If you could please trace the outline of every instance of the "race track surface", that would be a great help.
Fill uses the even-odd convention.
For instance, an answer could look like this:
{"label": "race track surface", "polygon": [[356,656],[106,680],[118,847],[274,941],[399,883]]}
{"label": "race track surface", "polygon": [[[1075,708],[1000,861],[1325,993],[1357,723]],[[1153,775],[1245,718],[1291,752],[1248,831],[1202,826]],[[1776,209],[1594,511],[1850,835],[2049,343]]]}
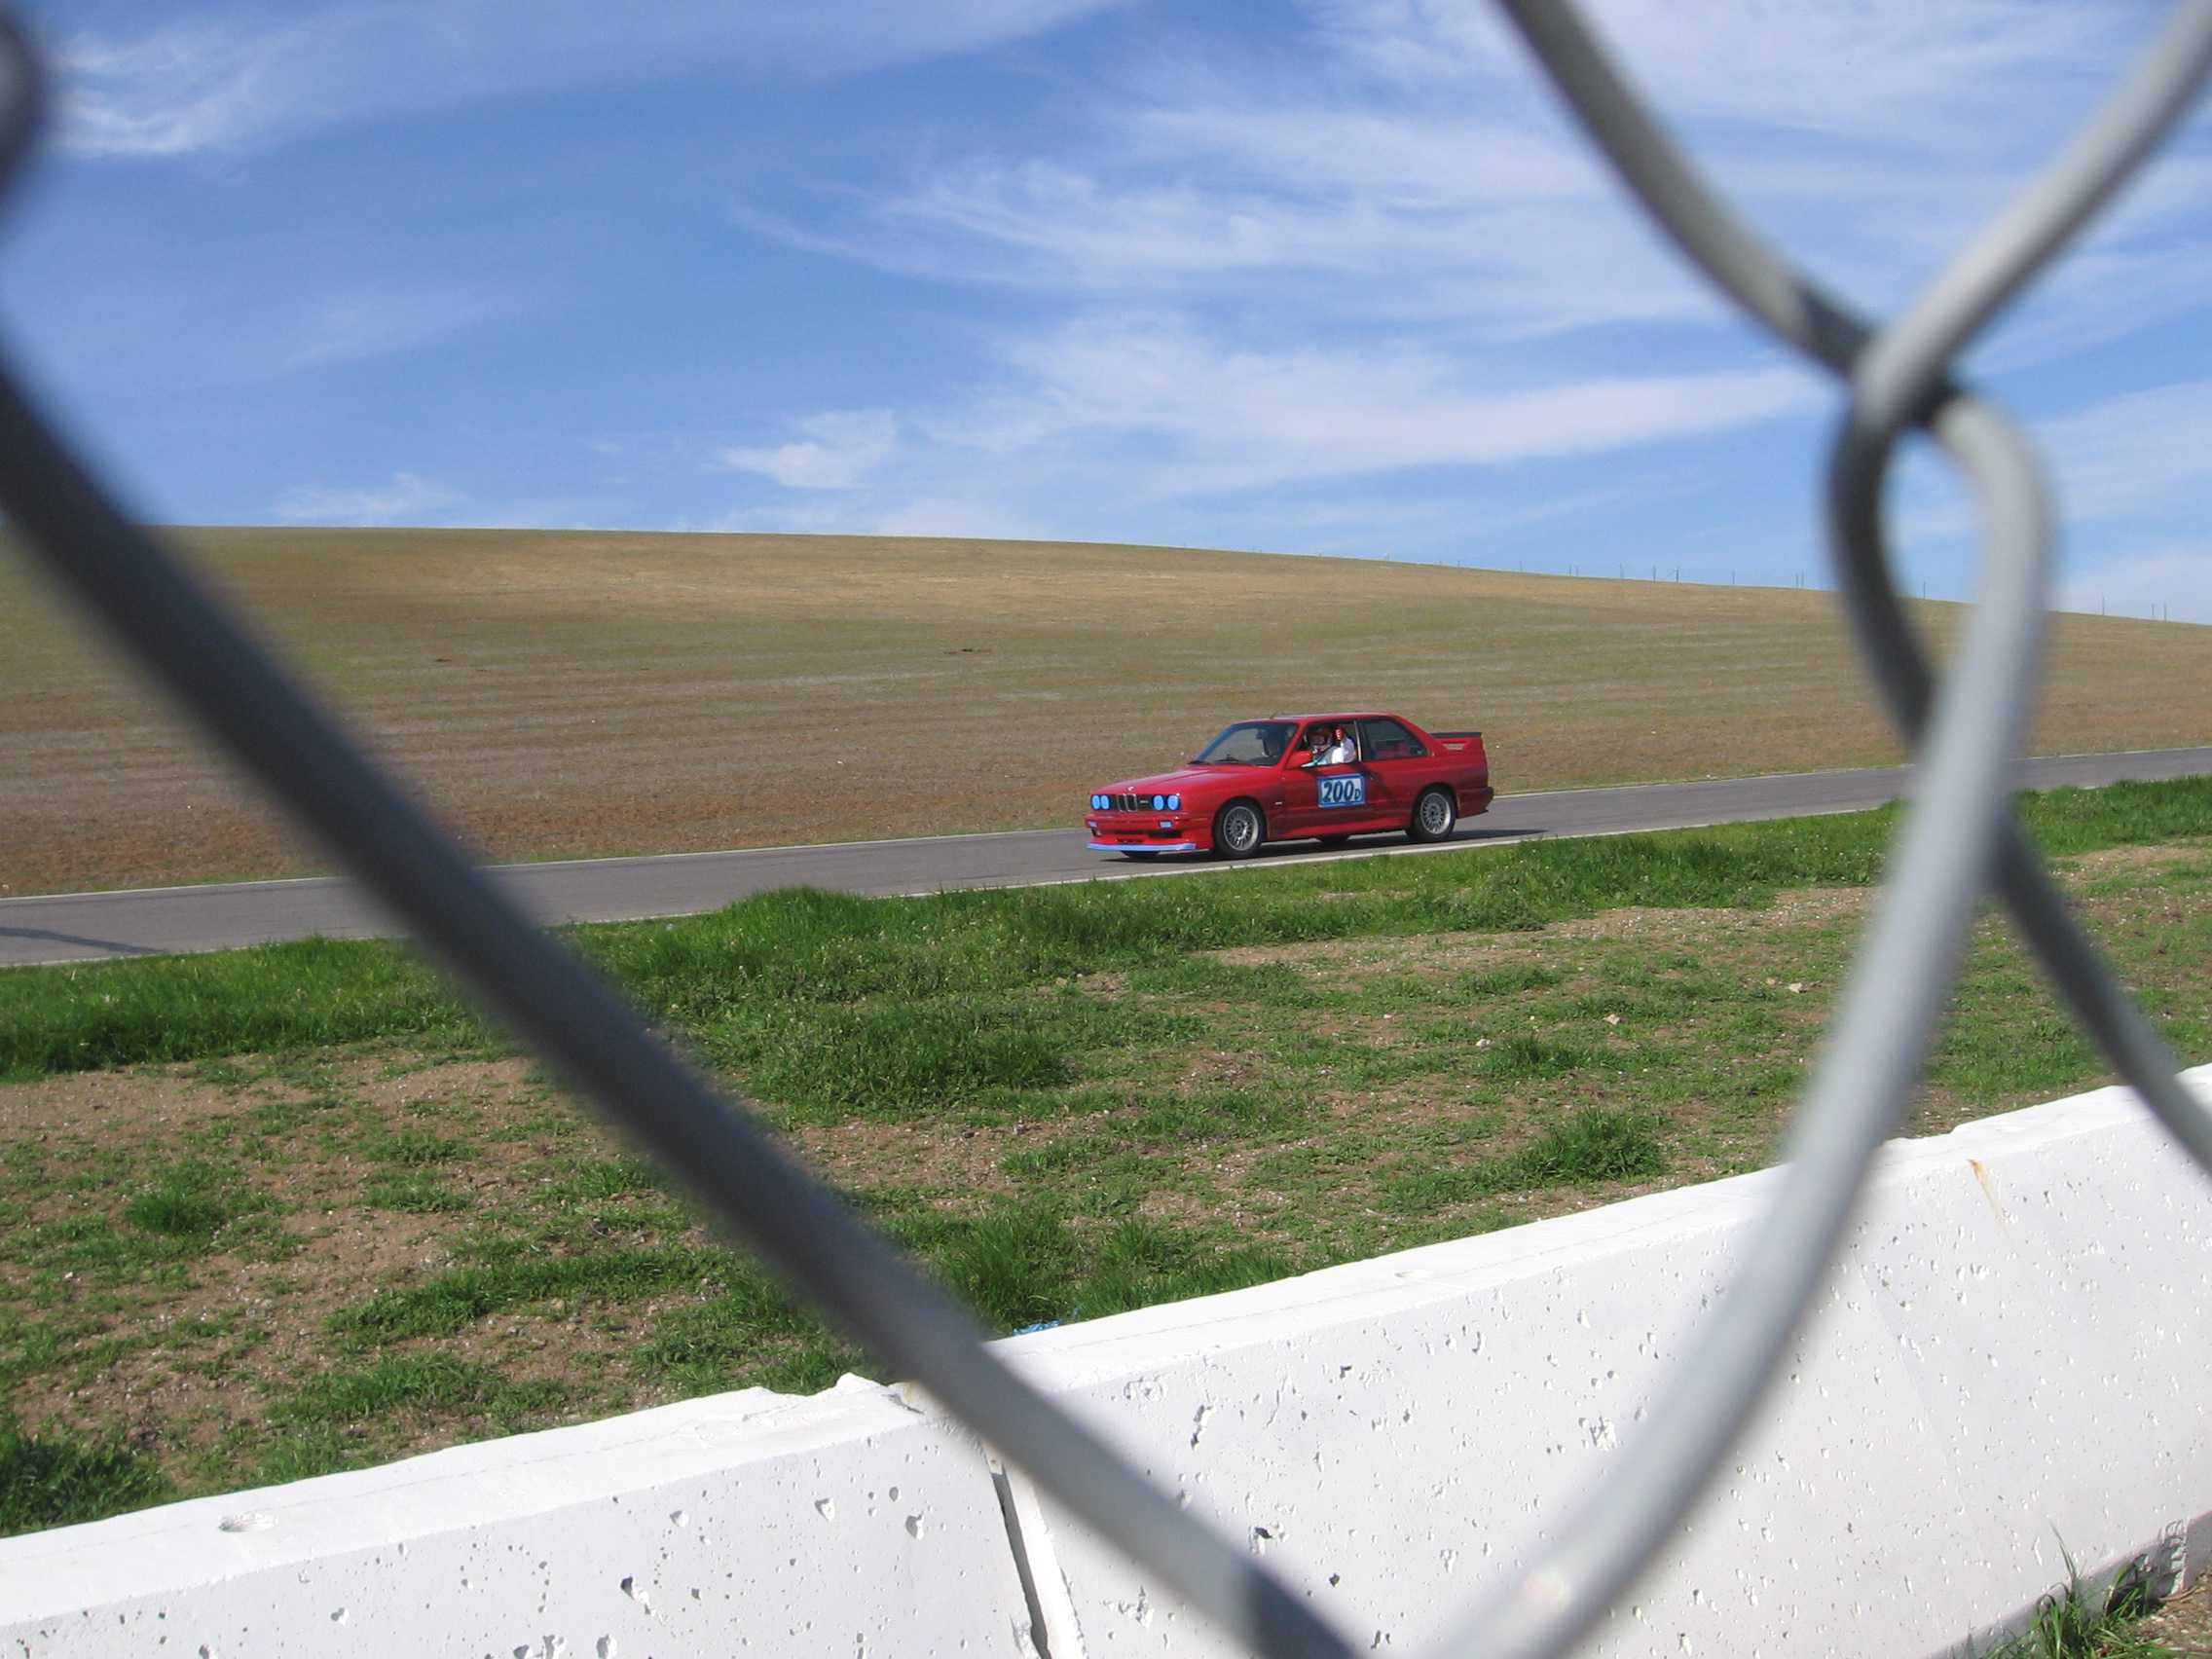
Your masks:
{"label": "race track surface", "polygon": [[[1166,858],[1139,864],[1088,850],[1081,830],[1045,830],[498,866],[492,873],[540,922],[619,920],[701,912],[762,890],[802,884],[867,895],[903,895],[957,888],[1032,885],[1099,878],[1153,878],[1252,867],[1198,858]],[[227,948],[291,938],[385,936],[401,932],[343,879],[300,880],[0,900],[0,967]],[[1319,852],[1311,841],[1269,847],[1254,866],[1384,855],[1413,856],[1544,836],[1593,835],[1865,809],[1906,793],[1909,767],[1504,795],[1443,846],[1415,848],[1396,835],[1362,838],[1342,851]],[[2212,747],[2031,759],[2018,768],[2018,788],[2083,787],[2212,774]]]}

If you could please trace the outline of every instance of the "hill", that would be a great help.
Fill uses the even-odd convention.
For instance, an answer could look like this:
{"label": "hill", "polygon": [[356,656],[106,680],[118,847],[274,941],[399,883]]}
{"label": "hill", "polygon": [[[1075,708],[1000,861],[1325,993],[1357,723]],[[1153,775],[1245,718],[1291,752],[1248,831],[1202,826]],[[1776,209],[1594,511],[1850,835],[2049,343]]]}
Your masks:
{"label": "hill", "polygon": [[[1878,764],[1899,756],[1851,651],[1831,594],[1530,575],[1443,567],[1127,546],[903,538],[521,532],[235,529],[179,532],[198,557],[458,829],[494,858],[517,860],[937,833],[1071,823],[1094,783],[1174,760],[1238,715],[1334,703],[1391,706],[1436,725],[1483,727],[1503,791]],[[0,887],[12,893],[302,873],[317,866],[10,552],[0,564]],[[2212,656],[2201,629],[2135,620],[2059,617],[2036,748],[2046,753],[2189,744],[2212,737]],[[1929,604],[1914,610],[1939,642],[1964,612]]]}

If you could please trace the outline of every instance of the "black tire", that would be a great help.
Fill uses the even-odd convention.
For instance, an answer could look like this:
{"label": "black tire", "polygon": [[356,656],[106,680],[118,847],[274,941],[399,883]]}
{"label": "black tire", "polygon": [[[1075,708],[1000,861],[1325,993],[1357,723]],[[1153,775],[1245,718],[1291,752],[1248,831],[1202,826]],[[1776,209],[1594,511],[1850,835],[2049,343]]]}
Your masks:
{"label": "black tire", "polygon": [[1215,856],[1226,859],[1247,859],[1257,855],[1266,839],[1265,822],[1257,806],[1248,800],[1230,801],[1221,811],[1214,824],[1213,848]]}
{"label": "black tire", "polygon": [[1331,849],[1337,849],[1347,845],[1351,838],[1350,834],[1332,834],[1319,837],[1319,845],[1324,848]]}
{"label": "black tire", "polygon": [[1439,786],[1425,790],[1417,800],[1407,832],[1410,839],[1421,843],[1435,843],[1448,839],[1455,830],[1457,819],[1456,803],[1450,791]]}

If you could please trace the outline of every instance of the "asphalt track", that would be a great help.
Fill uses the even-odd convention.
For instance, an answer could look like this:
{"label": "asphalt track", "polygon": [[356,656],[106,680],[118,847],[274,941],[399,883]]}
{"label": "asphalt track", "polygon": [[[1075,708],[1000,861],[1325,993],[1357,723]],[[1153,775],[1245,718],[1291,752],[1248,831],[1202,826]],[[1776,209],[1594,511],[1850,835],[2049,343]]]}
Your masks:
{"label": "asphalt track", "polygon": [[[701,912],[762,890],[802,884],[867,895],[903,895],[962,888],[1035,885],[1101,878],[1139,879],[1387,855],[1416,856],[1547,836],[1582,836],[1862,810],[1904,794],[1911,769],[1900,767],[1505,795],[1440,847],[1413,847],[1394,835],[1364,838],[1340,851],[1320,852],[1311,841],[1270,848],[1250,865],[1226,865],[1201,857],[1164,858],[1139,864],[1088,850],[1084,831],[1054,830],[496,866],[490,872],[541,923],[622,920]],[[344,879],[311,878],[0,900],[0,967],[221,949],[299,937],[380,937],[402,931]],[[2017,788],[2085,787],[2212,774],[2212,747],[2030,759],[2019,763]]]}

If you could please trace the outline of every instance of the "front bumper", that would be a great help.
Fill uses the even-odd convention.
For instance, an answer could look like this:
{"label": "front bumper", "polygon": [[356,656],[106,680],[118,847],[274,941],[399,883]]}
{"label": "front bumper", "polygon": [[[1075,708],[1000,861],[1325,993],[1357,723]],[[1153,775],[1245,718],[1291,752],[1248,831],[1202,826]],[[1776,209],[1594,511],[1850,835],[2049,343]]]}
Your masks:
{"label": "front bumper", "polygon": [[1094,812],[1086,818],[1089,850],[1119,852],[1188,853],[1209,850],[1211,840],[1190,815],[1171,813],[1139,813]]}

